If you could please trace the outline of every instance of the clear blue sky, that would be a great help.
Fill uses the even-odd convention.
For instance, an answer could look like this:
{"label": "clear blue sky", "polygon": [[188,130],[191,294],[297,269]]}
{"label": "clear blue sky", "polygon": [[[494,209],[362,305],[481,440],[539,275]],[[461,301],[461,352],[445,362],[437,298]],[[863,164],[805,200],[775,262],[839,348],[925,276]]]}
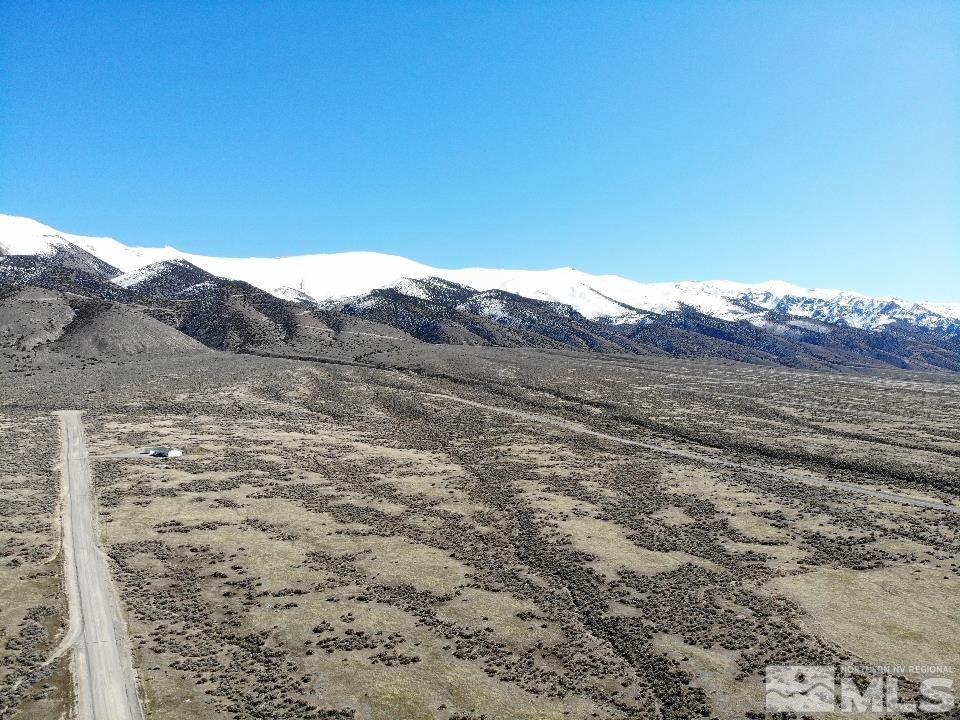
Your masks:
{"label": "clear blue sky", "polygon": [[265,255],[364,249],[397,253],[440,266],[578,267],[591,272],[614,272],[643,281],[720,278],[755,280],[774,278],[921,299],[960,300],[960,3],[956,2],[485,2],[132,2],[0,0],[0,211],[28,215],[69,232],[112,235],[130,244],[168,244],[208,254]]}

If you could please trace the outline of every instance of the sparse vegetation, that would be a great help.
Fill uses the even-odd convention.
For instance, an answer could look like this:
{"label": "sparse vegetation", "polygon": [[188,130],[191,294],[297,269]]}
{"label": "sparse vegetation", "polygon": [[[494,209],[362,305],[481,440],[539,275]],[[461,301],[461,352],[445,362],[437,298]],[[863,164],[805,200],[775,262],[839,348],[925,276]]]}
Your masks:
{"label": "sparse vegetation", "polygon": [[[493,349],[417,347],[377,350],[378,367],[205,353],[182,359],[36,365],[28,385],[12,359],[3,371],[4,447],[36,443],[27,474],[12,475],[16,461],[8,458],[4,489],[5,573],[44,592],[4,628],[3,651],[25,683],[7,696],[26,718],[37,708],[69,707],[69,678],[63,665],[37,673],[37,663],[62,635],[64,605],[56,585],[57,563],[35,566],[54,548],[56,425],[49,413],[69,400],[84,409],[105,545],[124,606],[148,718],[251,718],[733,718],[762,716],[762,668],[769,663],[897,662],[927,652],[942,664],[960,665],[960,641],[942,606],[959,590],[958,513],[901,504],[749,470],[774,469],[957,506],[960,439],[952,421],[960,407],[960,387],[951,375],[834,375],[735,365]],[[188,447],[185,457],[167,460],[123,456],[143,444]],[[544,423],[458,402],[455,398],[559,419]],[[604,438],[631,438],[690,454],[666,454]],[[886,588],[881,611],[872,588]]]}

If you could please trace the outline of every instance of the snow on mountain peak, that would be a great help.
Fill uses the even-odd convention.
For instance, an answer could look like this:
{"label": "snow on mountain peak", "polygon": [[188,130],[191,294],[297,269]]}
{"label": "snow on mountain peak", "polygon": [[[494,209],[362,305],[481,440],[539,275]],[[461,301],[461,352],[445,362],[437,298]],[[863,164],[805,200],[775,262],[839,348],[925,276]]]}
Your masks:
{"label": "snow on mountain peak", "polygon": [[[171,247],[157,248],[129,247],[111,238],[65,234],[29,218],[0,214],[0,254],[50,255],[66,242],[74,244],[125,273],[117,283],[132,283],[131,273],[159,262],[181,259],[219,277],[245,281],[278,297],[325,303],[334,300],[362,296],[374,289],[391,287],[404,294],[425,298],[427,293],[450,291],[435,285],[442,280],[482,291],[501,290],[526,297],[570,306],[589,319],[628,323],[641,321],[650,313],[664,313],[691,307],[707,315],[727,320],[751,320],[770,312],[875,330],[900,320],[926,327],[953,327],[960,316],[960,303],[912,303],[889,297],[871,297],[851,291],[804,288],[779,280],[750,284],[723,280],[641,283],[615,275],[591,275],[569,266],[546,270],[510,270],[481,268],[439,269],[399,256],[370,252],[350,252],[269,258],[220,258],[185,253]],[[433,278],[434,287],[424,283]]]}
{"label": "snow on mountain peak", "polygon": [[201,272],[196,266],[182,258],[175,258],[170,260],[164,260],[146,265],[112,279],[113,284],[126,288],[130,288],[149,281],[166,274],[182,270]]}
{"label": "snow on mountain peak", "polygon": [[156,248],[141,248],[129,247],[112,238],[83,236],[62,232],[29,218],[0,214],[0,244],[4,249],[5,254],[30,255],[47,255],[67,243],[75,245],[125,273],[132,271],[152,263],[184,256],[172,247]]}
{"label": "snow on mountain peak", "polygon": [[54,252],[58,246],[65,242],[63,236],[55,230],[30,218],[6,215],[0,215],[0,255],[48,255]]}
{"label": "snow on mountain peak", "polygon": [[956,303],[932,302],[923,302],[922,307],[930,311],[952,319],[960,320],[960,302]]}

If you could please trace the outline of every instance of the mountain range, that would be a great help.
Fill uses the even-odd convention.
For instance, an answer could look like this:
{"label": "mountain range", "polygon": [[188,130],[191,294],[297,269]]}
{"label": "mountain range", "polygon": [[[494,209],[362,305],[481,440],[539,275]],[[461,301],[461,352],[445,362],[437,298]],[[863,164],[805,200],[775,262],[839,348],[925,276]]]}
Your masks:
{"label": "mountain range", "polygon": [[[303,355],[326,354],[349,346],[355,354],[377,352],[376,343],[476,344],[726,359],[814,368],[883,367],[960,370],[960,303],[912,302],[893,297],[873,297],[852,291],[808,289],[780,281],[749,284],[726,281],[687,281],[671,283],[641,283],[614,275],[593,275],[568,267],[551,270],[441,269],[389,254],[354,252],[270,258],[221,258],[185,253],[171,247],[151,248],[128,246],[111,238],[70,235],[28,218],[0,214],[0,288],[34,287],[114,304],[166,324],[214,349]],[[356,343],[363,335],[380,341]]]}

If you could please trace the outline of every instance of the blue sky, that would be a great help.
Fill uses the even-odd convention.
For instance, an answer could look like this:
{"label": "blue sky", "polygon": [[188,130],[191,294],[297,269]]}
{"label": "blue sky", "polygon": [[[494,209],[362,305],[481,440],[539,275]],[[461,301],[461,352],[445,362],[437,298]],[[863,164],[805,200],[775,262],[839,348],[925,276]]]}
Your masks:
{"label": "blue sky", "polygon": [[397,253],[440,266],[575,267],[648,281],[686,279],[786,280],[919,299],[960,300],[960,3],[952,2],[407,2],[57,2],[0,0],[0,211],[31,216],[69,232],[111,235],[129,244],[168,245],[210,254],[267,255],[364,249]]}

